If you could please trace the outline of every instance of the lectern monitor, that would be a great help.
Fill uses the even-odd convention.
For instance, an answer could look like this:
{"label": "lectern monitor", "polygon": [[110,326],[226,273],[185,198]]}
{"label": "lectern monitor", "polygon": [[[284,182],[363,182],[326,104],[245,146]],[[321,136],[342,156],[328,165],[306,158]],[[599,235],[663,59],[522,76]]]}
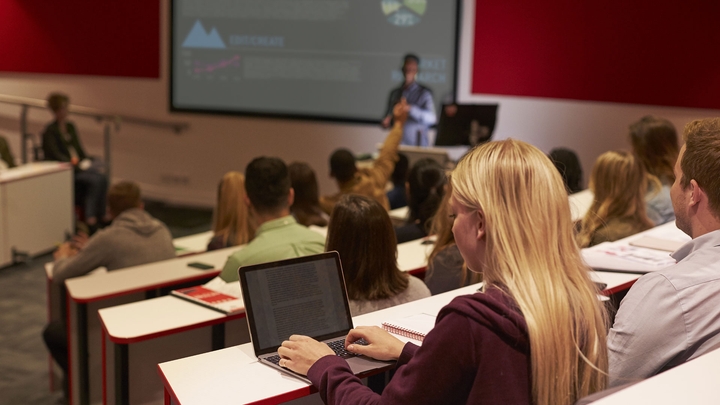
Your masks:
{"label": "lectern monitor", "polygon": [[467,145],[472,146],[489,141],[495,128],[498,108],[498,104],[446,104],[442,106],[439,122],[437,126],[436,146],[446,146]]}

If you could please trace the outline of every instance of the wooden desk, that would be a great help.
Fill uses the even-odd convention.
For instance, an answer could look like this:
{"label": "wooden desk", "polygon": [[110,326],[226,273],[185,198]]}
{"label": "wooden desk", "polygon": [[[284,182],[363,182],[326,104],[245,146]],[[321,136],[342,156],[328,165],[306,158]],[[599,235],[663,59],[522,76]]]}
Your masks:
{"label": "wooden desk", "polygon": [[69,279],[65,281],[67,292],[67,312],[69,375],[71,404],[86,404],[100,401],[102,397],[101,376],[101,353],[100,326],[98,317],[94,315],[99,309],[142,300],[166,294],[172,289],[204,283],[218,275],[221,270],[211,270],[205,271],[186,266],[195,261],[211,264],[215,269],[221,269],[229,255],[240,248],[232,247],[191,256],[181,257],[109,272],[105,274],[91,275]]}
{"label": "wooden desk", "polygon": [[720,349],[711,352],[617,392],[593,403],[593,405],[614,405],[637,404],[670,405],[682,404],[705,405],[717,405],[720,401]]}
{"label": "wooden desk", "polygon": [[[674,263],[669,252],[630,246],[632,241],[648,236],[680,242],[687,242],[692,239],[677,228],[674,222],[670,222],[614,242],[605,242],[589,248],[582,249],[583,258],[587,264],[596,270],[605,270],[617,272],[629,272],[642,274],[662,269]],[[654,260],[666,260],[657,264],[628,259],[613,253],[614,249],[632,249],[637,252],[639,256],[645,256]]]}
{"label": "wooden desk", "polygon": [[10,169],[0,174],[0,268],[14,263],[18,257],[33,257],[51,251],[69,235],[73,234],[73,170],[70,164],[57,162],[37,162]]}

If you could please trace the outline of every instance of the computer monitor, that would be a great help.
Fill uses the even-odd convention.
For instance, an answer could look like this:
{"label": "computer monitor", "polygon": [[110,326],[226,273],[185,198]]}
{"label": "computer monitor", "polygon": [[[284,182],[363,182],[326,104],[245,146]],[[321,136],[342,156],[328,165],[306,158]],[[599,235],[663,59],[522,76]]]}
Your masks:
{"label": "computer monitor", "polygon": [[435,146],[446,146],[467,145],[472,146],[489,141],[491,138],[496,124],[498,104],[456,104],[444,104],[442,107],[439,122],[437,126],[437,134],[435,142]]}

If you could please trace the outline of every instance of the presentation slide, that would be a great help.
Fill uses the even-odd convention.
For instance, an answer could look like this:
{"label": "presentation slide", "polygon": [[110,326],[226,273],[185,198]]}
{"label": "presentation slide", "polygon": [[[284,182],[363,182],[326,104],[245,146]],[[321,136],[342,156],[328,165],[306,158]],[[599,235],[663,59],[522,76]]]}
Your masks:
{"label": "presentation slide", "polygon": [[454,96],[458,1],[442,0],[172,0],[172,23],[171,104],[172,110],[268,115],[361,122],[380,122],[385,111],[390,91],[403,83],[402,57],[409,52],[421,57],[417,82],[432,89],[437,109],[443,100]]}

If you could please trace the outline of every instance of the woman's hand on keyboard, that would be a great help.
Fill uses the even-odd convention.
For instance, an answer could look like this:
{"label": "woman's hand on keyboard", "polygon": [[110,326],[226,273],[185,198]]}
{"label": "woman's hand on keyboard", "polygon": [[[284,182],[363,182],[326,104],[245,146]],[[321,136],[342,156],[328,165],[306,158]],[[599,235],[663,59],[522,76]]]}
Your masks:
{"label": "woman's hand on keyboard", "polygon": [[[385,361],[398,359],[404,347],[404,343],[383,329],[376,326],[359,326],[348,333],[346,340],[346,348],[351,352],[368,356],[376,359]],[[368,345],[355,344],[353,343],[360,339],[364,339]]]}
{"label": "woman's hand on keyboard", "polygon": [[327,344],[319,342],[307,336],[299,335],[292,335],[289,339],[283,342],[281,347],[277,350],[281,358],[279,365],[300,374],[306,375],[310,367],[319,359],[327,355],[335,355],[335,353]]}

